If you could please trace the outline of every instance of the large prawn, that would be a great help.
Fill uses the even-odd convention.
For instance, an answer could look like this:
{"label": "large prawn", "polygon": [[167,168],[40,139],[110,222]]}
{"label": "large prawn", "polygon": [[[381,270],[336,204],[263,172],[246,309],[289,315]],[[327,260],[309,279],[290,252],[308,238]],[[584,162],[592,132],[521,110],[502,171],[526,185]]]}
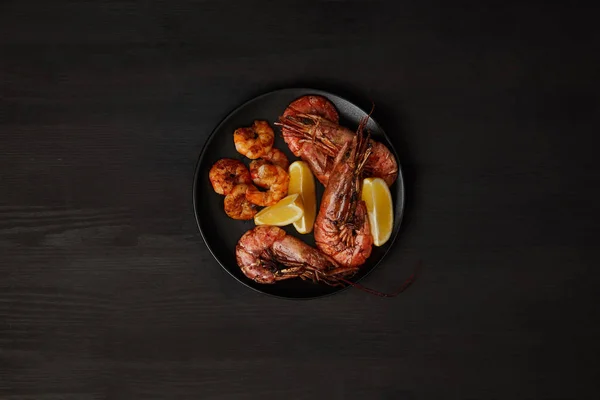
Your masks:
{"label": "large prawn", "polygon": [[298,278],[316,283],[323,283],[330,286],[339,286],[350,285],[368,293],[382,297],[394,297],[406,290],[414,281],[416,276],[414,272],[398,290],[392,293],[383,293],[363,286],[349,280],[356,272],[357,268],[343,267],[331,257],[288,234],[282,228],[266,225],[259,225],[243,234],[236,246],[236,261],[245,276],[255,282],[262,284],[270,284],[289,279]]}
{"label": "large prawn", "polygon": [[279,281],[294,278],[308,279],[317,282],[321,281],[333,286],[342,284],[341,278],[351,276],[356,270],[341,267],[335,260],[293,236],[289,235],[280,227],[265,225],[260,225],[248,231],[240,238],[236,247],[236,260],[243,273],[249,278],[259,283],[270,284]]}
{"label": "large prawn", "polygon": [[[323,185],[327,184],[336,156],[345,144],[350,144],[356,134],[349,129],[339,125],[339,117],[332,103],[322,96],[304,96],[291,103],[275,125],[281,126],[284,140],[294,155],[306,161],[317,178]],[[365,177],[380,177],[390,186],[394,183],[398,175],[398,167],[396,159],[389,149],[382,143],[370,139],[371,154],[364,168]]]}
{"label": "large prawn", "polygon": [[366,206],[361,198],[362,182],[362,172],[372,151],[370,142],[363,132],[368,116],[361,121],[357,132],[351,144],[346,143],[336,158],[323,195],[319,212],[316,218],[314,226],[314,236],[317,247],[324,253],[332,257],[341,265],[348,268],[357,268],[365,262],[371,253],[373,243]]}

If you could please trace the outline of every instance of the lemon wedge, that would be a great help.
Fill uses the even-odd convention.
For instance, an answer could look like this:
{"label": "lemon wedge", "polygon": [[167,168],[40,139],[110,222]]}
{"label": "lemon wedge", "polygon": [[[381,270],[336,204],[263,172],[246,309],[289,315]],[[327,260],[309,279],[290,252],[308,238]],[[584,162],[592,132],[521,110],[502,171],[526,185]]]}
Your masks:
{"label": "lemon wedge", "polygon": [[302,200],[299,194],[292,194],[287,196],[275,204],[264,208],[254,216],[254,221],[256,225],[262,225],[283,226],[288,225],[296,221],[302,217],[304,213]]}
{"label": "lemon wedge", "polygon": [[393,227],[393,217],[392,197],[389,188],[384,180],[380,178],[367,178],[363,180],[362,197],[366,204],[371,231],[375,246],[381,246],[389,240]]}
{"label": "lemon wedge", "polygon": [[303,204],[304,212],[303,216],[293,223],[296,230],[303,235],[312,231],[316,215],[316,199],[315,182],[314,177],[307,163],[303,161],[295,161],[289,166],[288,171],[290,178],[288,189],[288,194],[299,194]]}

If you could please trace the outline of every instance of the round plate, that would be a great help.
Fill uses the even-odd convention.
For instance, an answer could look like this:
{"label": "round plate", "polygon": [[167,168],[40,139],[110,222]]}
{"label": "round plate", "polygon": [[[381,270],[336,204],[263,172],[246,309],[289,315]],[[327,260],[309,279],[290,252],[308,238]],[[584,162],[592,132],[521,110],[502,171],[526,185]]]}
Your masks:
{"label": "round plate", "polygon": [[[238,267],[235,256],[235,247],[240,237],[255,226],[253,220],[245,221],[233,220],[226,215],[223,208],[224,196],[214,193],[209,178],[209,171],[212,165],[221,158],[235,158],[249,165],[250,160],[238,153],[235,148],[232,134],[237,127],[251,126],[254,120],[267,120],[275,131],[275,147],[285,152],[291,162],[298,160],[289,150],[281,135],[281,128],[273,125],[291,102],[299,97],[312,94],[326,96],[336,107],[340,116],[340,124],[354,130],[358,127],[360,119],[369,114],[352,103],[334,94],[319,90],[298,88],[278,90],[261,95],[238,107],[223,120],[210,135],[200,155],[195,172],[193,194],[194,210],[200,232],[209,250],[220,265],[231,275],[246,286],[266,294],[287,298],[313,298],[340,292],[348,287],[332,287],[322,283],[317,284],[299,279],[290,279],[271,284],[261,284],[247,278]],[[366,126],[374,140],[382,142],[392,151],[398,163],[399,173],[397,180],[390,188],[394,206],[394,226],[390,240],[381,247],[373,246],[371,256],[351,280],[357,282],[368,274],[380,263],[394,243],[400,227],[405,203],[403,178],[397,153],[381,127],[371,118]],[[292,224],[283,228],[287,233],[298,237],[315,248],[313,233],[303,235],[297,233]],[[318,205],[325,188],[315,178]]]}

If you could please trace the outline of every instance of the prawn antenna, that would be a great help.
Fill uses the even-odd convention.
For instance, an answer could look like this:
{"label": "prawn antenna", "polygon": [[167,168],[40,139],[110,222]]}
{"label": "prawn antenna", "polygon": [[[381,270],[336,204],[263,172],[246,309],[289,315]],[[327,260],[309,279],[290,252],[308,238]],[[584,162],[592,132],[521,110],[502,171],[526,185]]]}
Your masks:
{"label": "prawn antenna", "polygon": [[414,271],[403,283],[395,292],[389,293],[384,293],[364,286],[354,282],[348,280],[344,278],[337,278],[347,284],[367,293],[375,295],[381,297],[389,298],[397,296],[403,292],[415,282],[417,278],[420,274],[422,267],[422,261],[419,261]]}

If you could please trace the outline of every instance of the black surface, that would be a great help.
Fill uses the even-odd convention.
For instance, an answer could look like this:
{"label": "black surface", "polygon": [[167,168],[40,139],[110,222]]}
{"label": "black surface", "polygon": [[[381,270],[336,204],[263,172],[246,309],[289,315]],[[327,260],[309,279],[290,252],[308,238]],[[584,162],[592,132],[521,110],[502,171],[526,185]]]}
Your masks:
{"label": "black surface", "polygon": [[[469,399],[598,399],[599,345],[598,169],[599,105],[597,7],[519,2],[343,2],[203,2],[29,1],[0,2],[0,398],[9,400],[40,399],[368,399],[464,398]],[[377,119],[391,139],[402,161],[407,198],[400,236],[390,254],[362,283],[387,292],[410,274],[416,258],[424,259],[420,279],[397,299],[380,299],[353,289],[329,297],[301,302],[281,301],[244,288],[219,267],[198,234],[190,191],[198,155],[212,129],[239,103],[272,89],[297,86],[326,89],[358,104],[375,102]]]}
{"label": "black surface", "polygon": [[[200,231],[207,246],[220,265],[236,279],[247,286],[260,292],[283,298],[314,298],[339,292],[345,288],[340,286],[335,287],[297,279],[286,280],[267,285],[254,282],[243,274],[236,262],[235,253],[236,244],[245,232],[255,227],[253,220],[245,221],[231,219],[225,214],[223,204],[224,196],[215,193],[208,177],[211,166],[221,158],[231,158],[239,160],[248,166],[251,160],[238,153],[235,148],[233,138],[233,131],[239,127],[250,126],[256,120],[263,120],[268,122],[275,132],[275,140],[274,147],[284,152],[291,163],[301,159],[294,156],[281,136],[281,129],[274,125],[290,103],[303,96],[312,95],[324,96],[333,103],[340,116],[340,124],[354,131],[369,112],[332,93],[308,88],[286,88],[265,93],[242,104],[230,113],[215,129],[209,137],[201,152],[194,179],[194,210]],[[375,268],[392,248],[400,228],[404,206],[404,187],[400,161],[395,149],[381,126],[377,124],[375,116],[371,115],[365,127],[365,133],[371,134],[372,139],[385,144],[395,157],[399,165],[398,178],[390,188],[394,209],[394,222],[392,234],[389,240],[381,247],[373,246],[371,255],[361,267],[360,271],[352,277],[351,282],[358,282]],[[282,227],[287,233],[298,238],[311,246],[316,247],[313,233],[299,234],[292,225]],[[323,185],[315,178],[318,212],[324,189]]]}

